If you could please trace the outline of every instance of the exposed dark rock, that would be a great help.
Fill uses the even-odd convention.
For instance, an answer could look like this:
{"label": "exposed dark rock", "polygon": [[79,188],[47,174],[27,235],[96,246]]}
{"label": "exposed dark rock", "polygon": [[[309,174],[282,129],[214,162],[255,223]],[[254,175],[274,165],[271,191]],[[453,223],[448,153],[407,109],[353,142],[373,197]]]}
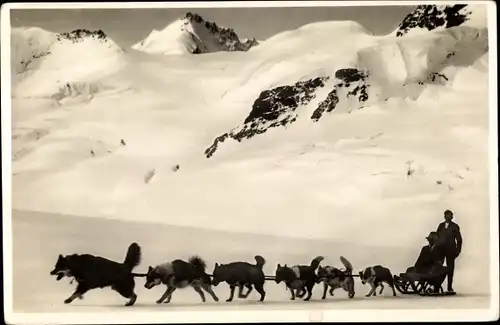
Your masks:
{"label": "exposed dark rock", "polygon": [[347,87],[349,87],[349,83],[354,82],[360,81],[360,80],[364,81],[366,77],[366,75],[361,71],[357,69],[353,68],[348,68],[346,69],[340,69],[335,72],[335,77],[345,83]]}
{"label": "exposed dark rock", "polygon": [[298,82],[293,85],[280,86],[269,90],[263,91],[254,103],[251,111],[249,115],[244,121],[242,126],[235,129],[216,138],[213,143],[205,152],[206,157],[210,158],[218,148],[219,144],[230,138],[240,142],[244,139],[249,139],[257,135],[265,133],[269,128],[284,127],[296,121],[297,115],[295,111],[298,106],[308,104],[315,96],[315,92],[319,87],[323,87],[325,82],[330,77],[320,77],[310,80]]}
{"label": "exposed dark rock", "polygon": [[[316,97],[317,89],[325,86],[325,82],[332,78],[331,77],[319,77],[305,81],[298,82],[293,85],[280,86],[269,90],[262,91],[254,103],[250,113],[241,126],[234,129],[216,138],[213,143],[205,152],[206,157],[209,158],[214,154],[220,144],[229,138],[240,142],[244,139],[249,139],[257,135],[264,134],[269,128],[284,127],[295,122],[298,116],[296,109],[300,106],[307,104]],[[358,108],[362,107],[363,103],[367,101],[368,97],[367,89],[369,85],[365,82],[369,74],[364,71],[353,68],[336,70],[334,87],[313,113],[311,117],[312,121],[317,121],[322,117],[325,112],[331,112],[341,100],[338,95],[340,87],[347,90],[346,97],[354,97],[358,100],[359,104]]]}
{"label": "exposed dark rock", "polygon": [[422,28],[430,31],[440,27],[449,28],[459,26],[469,19],[467,13],[460,13],[460,10],[466,7],[468,5],[464,5],[456,4],[458,5],[447,6],[425,5],[420,5],[411,13],[405,17],[400,25],[396,34],[397,37],[401,37],[407,33],[412,29],[417,28]]}
{"label": "exposed dark rock", "polygon": [[89,38],[94,38],[100,40],[104,42],[107,42],[107,37],[105,33],[101,30],[94,31],[90,31],[85,29],[77,29],[70,32],[66,32],[58,34],[57,36],[57,40],[60,41],[63,39],[69,40],[73,42],[73,43],[82,42],[84,39]]}
{"label": "exposed dark rock", "polygon": [[34,60],[39,59],[51,54],[50,50],[45,52],[34,52],[32,55],[31,59],[26,60],[22,60],[20,63],[24,66],[23,67],[21,71],[23,72],[28,69],[29,66]]}
{"label": "exposed dark rock", "polygon": [[340,101],[338,93],[340,88],[352,88],[346,93],[347,98],[355,96],[360,104],[359,108],[363,107],[363,103],[367,101],[369,96],[367,91],[368,85],[366,81],[369,73],[353,68],[348,68],[346,69],[340,69],[336,71],[335,76],[338,81],[337,81],[332,90],[327,96],[327,98],[321,102],[311,116],[311,118],[315,123],[322,117],[325,112],[328,113],[334,110]]}
{"label": "exposed dark rock", "polygon": [[[235,31],[231,28],[225,28],[218,26],[215,22],[205,21],[199,14],[189,12],[182,18],[186,20],[185,24],[189,24],[190,22],[194,22],[203,25],[209,32],[209,34],[213,37],[220,47],[227,51],[248,51],[252,47],[258,45],[257,39],[253,38],[245,41],[241,41]],[[197,54],[207,53],[208,52],[205,47],[202,45],[196,48],[192,53]],[[198,44],[201,40],[196,41],[197,38],[195,35],[191,34],[191,36],[195,41]]]}
{"label": "exposed dark rock", "polygon": [[428,79],[429,81],[433,82],[439,79],[443,79],[447,81],[448,81],[448,78],[443,74],[434,72],[429,74]]}

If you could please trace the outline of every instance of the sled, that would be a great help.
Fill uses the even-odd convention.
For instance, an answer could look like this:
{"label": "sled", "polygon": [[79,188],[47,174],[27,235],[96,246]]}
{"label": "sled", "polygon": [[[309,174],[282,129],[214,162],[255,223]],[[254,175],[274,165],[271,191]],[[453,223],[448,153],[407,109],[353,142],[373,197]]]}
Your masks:
{"label": "sled", "polygon": [[399,276],[394,274],[394,285],[397,291],[404,295],[417,294],[421,296],[452,296],[457,294],[454,292],[446,292],[442,289],[442,285],[436,288],[429,283],[429,276],[425,276],[421,274],[415,273],[402,273]]}

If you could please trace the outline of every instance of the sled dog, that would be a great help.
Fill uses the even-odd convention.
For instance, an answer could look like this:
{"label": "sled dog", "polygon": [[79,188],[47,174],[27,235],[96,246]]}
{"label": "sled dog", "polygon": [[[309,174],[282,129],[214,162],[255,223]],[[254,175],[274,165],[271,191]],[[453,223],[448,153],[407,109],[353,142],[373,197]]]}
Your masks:
{"label": "sled dog", "polygon": [[382,294],[384,287],[383,282],[387,283],[391,287],[393,292],[393,296],[396,296],[396,292],[394,286],[394,278],[389,269],[380,265],[375,265],[377,266],[367,267],[362,271],[358,272],[363,285],[367,283],[371,286],[371,290],[365,297],[369,297],[373,295],[376,296],[376,289],[379,285],[381,288],[379,294]]}
{"label": "sled dog", "polygon": [[303,301],[309,301],[312,295],[312,290],[317,281],[316,273],[315,272],[324,258],[323,256],[318,256],[312,260],[311,265],[295,265],[290,267],[286,265],[282,266],[278,263],[275,275],[275,281],[278,285],[281,281],[285,283],[287,289],[290,289],[291,293],[291,300],[295,300],[295,297],[302,298],[305,294],[307,289],[307,296]]}
{"label": "sled dog", "polygon": [[[256,263],[252,264],[245,262],[234,262],[227,264],[220,264],[216,263],[214,268],[212,284],[215,286],[222,282],[229,284],[230,290],[230,297],[225,301],[230,302],[234,299],[234,292],[237,285],[238,287],[238,298],[246,299],[253,289],[253,286],[260,295],[260,302],[264,301],[266,293],[264,290],[265,276],[263,272],[263,267],[266,261],[262,256],[255,256]],[[247,287],[247,292],[243,295],[243,287]]]}
{"label": "sled dog", "polygon": [[201,298],[202,302],[206,301],[205,296],[202,289],[210,294],[214,301],[218,301],[219,299],[213,291],[211,285],[210,276],[205,272],[206,268],[206,263],[200,256],[192,256],[187,262],[183,260],[178,259],[158,265],[154,267],[149,266],[146,278],[145,288],[150,289],[158,285],[163,284],[167,286],[165,293],[156,301],[157,304],[166,303],[170,303],[173,292],[177,289],[182,289],[190,286],[198,293]]}
{"label": "sled dog", "polygon": [[324,288],[322,299],[326,299],[326,293],[330,287],[329,294],[333,297],[335,289],[341,288],[348,292],[348,298],[354,298],[355,294],[355,285],[354,280],[352,276],[353,269],[352,265],[346,258],[341,256],[340,259],[344,266],[346,270],[342,270],[332,266],[324,266],[326,267],[319,266],[317,276],[317,283],[323,282]]}
{"label": "sled dog", "polygon": [[112,261],[103,257],[86,254],[74,254],[65,256],[59,255],[58,259],[53,270],[49,274],[53,276],[57,274],[57,282],[64,277],[74,278],[78,284],[74,293],[63,302],[68,304],[77,298],[82,299],[84,294],[90,290],[98,288],[110,287],[124,297],[129,299],[125,305],[130,306],[135,303],[137,296],[134,292],[135,284],[134,277],[140,277],[145,275],[132,273],[132,270],[140,263],[141,255],[141,247],[136,243],[132,243],[129,247],[123,263]]}

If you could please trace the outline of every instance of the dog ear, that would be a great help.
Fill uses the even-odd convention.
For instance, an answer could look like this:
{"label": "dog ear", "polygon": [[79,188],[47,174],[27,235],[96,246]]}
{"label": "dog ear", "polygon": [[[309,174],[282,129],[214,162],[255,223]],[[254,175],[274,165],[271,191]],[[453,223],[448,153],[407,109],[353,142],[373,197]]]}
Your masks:
{"label": "dog ear", "polygon": [[216,268],[220,265],[216,262],[214,267]]}
{"label": "dog ear", "polygon": [[153,269],[151,266],[148,266],[148,273],[150,273]]}
{"label": "dog ear", "polygon": [[280,269],[281,267],[281,265],[279,263],[277,266],[277,269]]}

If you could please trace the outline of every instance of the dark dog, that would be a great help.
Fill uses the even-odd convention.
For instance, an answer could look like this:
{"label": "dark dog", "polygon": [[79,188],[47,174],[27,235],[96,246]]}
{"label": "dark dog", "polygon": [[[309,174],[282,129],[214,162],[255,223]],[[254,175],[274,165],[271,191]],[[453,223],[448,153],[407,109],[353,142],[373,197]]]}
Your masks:
{"label": "dark dog", "polygon": [[148,290],[157,285],[163,284],[167,286],[165,293],[155,302],[160,305],[162,302],[169,303],[173,293],[177,289],[182,289],[190,286],[200,295],[202,302],[206,301],[205,296],[202,289],[209,293],[215,302],[219,300],[213,291],[211,285],[210,276],[205,272],[206,268],[206,264],[204,260],[198,256],[194,256],[189,259],[189,262],[178,259],[161,264],[153,268],[149,265],[145,286]]}
{"label": "dark dog", "polygon": [[[222,282],[228,283],[230,287],[230,297],[225,301],[232,302],[234,295],[234,291],[237,285],[239,289],[238,297],[243,299],[247,298],[254,286],[261,296],[259,301],[264,301],[266,293],[264,290],[265,276],[263,272],[263,267],[265,263],[265,259],[260,255],[255,256],[256,264],[252,264],[245,262],[234,262],[227,264],[220,264],[216,263],[214,267],[212,284],[215,286]],[[248,290],[244,295],[243,292],[243,287],[245,286]]]}
{"label": "dark dog", "polygon": [[378,265],[369,267],[359,272],[359,275],[363,285],[367,283],[370,284],[371,288],[370,292],[365,297],[369,297],[373,295],[376,296],[376,289],[379,285],[381,288],[379,294],[382,294],[384,287],[383,282],[387,283],[391,287],[393,292],[393,296],[396,296],[396,292],[394,286],[394,280],[393,276],[388,268]]}
{"label": "dark dog", "polygon": [[354,298],[355,294],[355,285],[354,280],[352,275],[353,269],[352,264],[348,260],[341,256],[340,258],[345,267],[345,270],[341,270],[337,268],[330,266],[323,267],[319,265],[317,276],[317,283],[323,282],[324,288],[322,299],[326,299],[326,294],[329,286],[330,288],[329,292],[332,297],[335,289],[342,288],[348,293],[348,298]]}
{"label": "dark dog", "polygon": [[[308,296],[303,301],[309,301],[312,295],[312,290],[317,280],[316,274],[315,272],[321,262],[324,258],[323,256],[319,256],[312,260],[311,265],[296,265],[289,268],[286,264],[282,266],[278,263],[275,275],[275,283],[285,282],[286,286],[291,292],[291,300],[294,300],[296,296],[301,299],[305,294],[307,289]],[[295,294],[295,290],[297,290],[297,294]]]}
{"label": "dark dog", "polygon": [[138,244],[132,243],[129,247],[124,262],[120,263],[109,260],[105,258],[88,254],[74,254],[66,256],[59,255],[55,267],[50,273],[50,275],[57,275],[57,282],[65,276],[74,278],[78,284],[75,292],[63,302],[67,304],[78,298],[82,299],[83,296],[87,291],[98,288],[110,287],[124,297],[130,299],[125,305],[130,306],[135,303],[137,296],[134,292],[135,284],[134,277],[143,275],[132,273],[132,270],[140,263],[141,255],[141,250]]}

